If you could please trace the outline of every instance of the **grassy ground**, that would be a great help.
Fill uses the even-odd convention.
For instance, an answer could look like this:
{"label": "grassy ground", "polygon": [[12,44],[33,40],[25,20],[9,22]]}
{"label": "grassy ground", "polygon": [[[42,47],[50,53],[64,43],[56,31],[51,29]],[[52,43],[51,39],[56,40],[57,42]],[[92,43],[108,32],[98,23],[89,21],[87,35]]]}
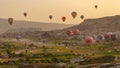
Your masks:
{"label": "grassy ground", "polygon": [[[50,44],[46,43],[46,44],[33,45],[30,43],[31,44],[27,44],[17,41],[18,42],[14,41],[0,41],[0,45],[4,45],[2,46],[0,46],[0,53],[5,52],[6,49],[10,49],[12,53],[18,52],[23,53],[25,53],[26,47],[30,47],[28,49],[28,56],[30,56],[34,54],[47,53],[59,55],[61,56],[52,57],[54,56],[42,58],[35,58],[32,60],[42,60],[40,59],[44,60],[46,59],[51,60],[53,58],[57,58],[61,60],[62,61],[64,59],[68,60],[68,58],[72,58],[77,56],[72,55],[66,56],[68,57],[62,55],[69,54],[73,54],[78,55],[76,54],[83,55],[87,55],[88,58],[94,58],[106,55],[113,55],[117,56],[115,55],[119,56],[120,54],[120,46],[119,48],[120,42],[119,44],[120,40],[116,40],[118,41],[102,42],[93,44],[89,46],[85,44],[82,43],[82,44],[75,45],[63,46],[63,44],[61,45],[54,45],[54,42],[51,41]],[[4,65],[1,65],[0,68],[17,68],[17,66],[13,66],[7,65],[8,66]],[[0,60],[3,61],[7,58],[4,58],[2,59]],[[45,47],[42,46],[45,45]],[[2,56],[1,53],[0,56]],[[8,58],[6,59],[8,59],[11,60]],[[12,60],[14,60],[13,58]]]}
{"label": "grassy ground", "polygon": [[0,68],[18,68],[18,66],[14,66],[8,65],[1,65]]}

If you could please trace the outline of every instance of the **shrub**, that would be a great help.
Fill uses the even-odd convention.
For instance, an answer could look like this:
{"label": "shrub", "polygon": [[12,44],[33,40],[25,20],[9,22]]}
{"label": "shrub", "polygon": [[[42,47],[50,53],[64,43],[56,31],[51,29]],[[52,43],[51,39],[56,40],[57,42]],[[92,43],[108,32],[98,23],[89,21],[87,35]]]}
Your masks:
{"label": "shrub", "polygon": [[90,59],[80,62],[81,65],[93,64],[100,63],[106,63],[113,62],[115,58],[115,56],[101,56],[103,57],[93,58],[95,59]]}

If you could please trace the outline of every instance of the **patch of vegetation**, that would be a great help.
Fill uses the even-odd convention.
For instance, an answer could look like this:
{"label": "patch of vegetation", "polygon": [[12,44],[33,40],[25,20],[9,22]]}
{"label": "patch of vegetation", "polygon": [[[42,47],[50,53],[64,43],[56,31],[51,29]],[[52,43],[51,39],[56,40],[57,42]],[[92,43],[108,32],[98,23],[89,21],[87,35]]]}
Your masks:
{"label": "patch of vegetation", "polygon": [[109,63],[114,61],[115,60],[115,56],[113,56],[109,55],[111,56],[106,55],[108,56],[103,56],[91,59],[88,59],[79,63],[82,65],[94,64],[101,63]]}

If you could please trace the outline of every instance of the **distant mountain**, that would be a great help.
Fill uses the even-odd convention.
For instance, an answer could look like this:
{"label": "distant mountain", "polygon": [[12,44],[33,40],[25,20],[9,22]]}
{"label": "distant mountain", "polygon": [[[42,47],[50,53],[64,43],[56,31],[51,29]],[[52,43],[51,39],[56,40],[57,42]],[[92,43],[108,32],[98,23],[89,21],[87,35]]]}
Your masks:
{"label": "distant mountain", "polygon": [[[50,31],[45,32],[43,31],[37,31],[39,30],[33,31],[29,31],[21,33],[20,34],[21,36],[25,38],[31,39],[35,38],[33,39],[38,40],[41,39],[39,38],[43,36],[44,39],[44,37],[49,38],[54,38],[56,36],[58,38],[65,38],[66,36],[66,30],[71,29],[77,29],[75,28],[79,29],[82,35],[88,35],[92,34],[90,35],[96,34],[109,32],[113,32],[119,34],[120,36],[120,15],[115,15],[117,16],[112,16],[99,18],[95,19],[85,19],[82,23],[78,25],[74,25],[74,26],[63,29]],[[10,36],[10,34],[13,38],[15,35],[15,33],[10,33],[12,34],[8,33],[5,33],[2,35],[6,36]]]}
{"label": "distant mountain", "polygon": [[62,29],[67,28],[73,26],[72,24],[64,24],[50,23],[45,23],[37,22],[23,21],[14,21],[13,25],[11,27],[9,24],[7,20],[8,19],[0,19],[0,33],[3,33],[7,31],[10,32],[22,32],[20,31],[24,32],[32,30],[37,30],[44,31],[48,31]]}

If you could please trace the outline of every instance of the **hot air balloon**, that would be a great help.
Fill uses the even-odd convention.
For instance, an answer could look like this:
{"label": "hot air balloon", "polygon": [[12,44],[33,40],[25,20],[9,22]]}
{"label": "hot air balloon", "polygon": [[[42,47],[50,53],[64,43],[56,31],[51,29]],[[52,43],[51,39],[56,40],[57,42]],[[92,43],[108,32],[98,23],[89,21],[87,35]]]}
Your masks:
{"label": "hot air balloon", "polygon": [[97,37],[99,40],[103,40],[104,38],[104,36],[102,35],[97,35]]}
{"label": "hot air balloon", "polygon": [[27,15],[27,13],[25,11],[24,14],[25,18]]}
{"label": "hot air balloon", "polygon": [[95,4],[95,8],[98,8],[97,4],[96,6]]}
{"label": "hot air balloon", "polygon": [[92,37],[95,41],[97,37],[98,36],[94,35]]}
{"label": "hot air balloon", "polygon": [[98,35],[93,35],[92,38],[96,41],[94,42],[99,42],[101,40],[96,36]]}
{"label": "hot air balloon", "polygon": [[89,37],[85,38],[85,40],[86,44],[90,45],[93,44],[94,40],[93,37]]}
{"label": "hot air balloon", "polygon": [[110,36],[115,34],[111,32],[108,32],[107,35],[109,35],[109,39],[110,38],[112,37]]}
{"label": "hot air balloon", "polygon": [[13,18],[8,18],[8,22],[11,26],[13,23]]}
{"label": "hot air balloon", "polygon": [[107,35],[104,35],[106,41],[109,41],[109,38],[110,36],[106,34]]}
{"label": "hot air balloon", "polygon": [[111,34],[111,40],[114,41],[117,39],[116,34]]}
{"label": "hot air balloon", "polygon": [[70,29],[66,31],[66,34],[69,36],[71,36],[73,33],[74,32]]}
{"label": "hot air balloon", "polygon": [[49,17],[50,21],[53,17],[51,14]]}
{"label": "hot air balloon", "polygon": [[77,12],[72,12],[71,14],[74,20],[76,18],[77,14]]}
{"label": "hot air balloon", "polygon": [[81,15],[80,18],[83,19],[84,19],[84,15]]}
{"label": "hot air balloon", "polygon": [[76,35],[80,34],[80,33],[79,29],[74,29],[73,31],[74,35]]}
{"label": "hot air balloon", "polygon": [[16,40],[19,40],[21,37],[19,34],[16,34]]}
{"label": "hot air balloon", "polygon": [[104,40],[104,36],[102,35],[95,35],[97,36],[93,37],[96,42],[99,42],[100,40]]}
{"label": "hot air balloon", "polygon": [[66,17],[64,15],[62,18],[63,23],[64,22],[66,21]]}
{"label": "hot air balloon", "polygon": [[112,33],[108,33],[104,35],[105,40],[108,41],[110,40]]}

